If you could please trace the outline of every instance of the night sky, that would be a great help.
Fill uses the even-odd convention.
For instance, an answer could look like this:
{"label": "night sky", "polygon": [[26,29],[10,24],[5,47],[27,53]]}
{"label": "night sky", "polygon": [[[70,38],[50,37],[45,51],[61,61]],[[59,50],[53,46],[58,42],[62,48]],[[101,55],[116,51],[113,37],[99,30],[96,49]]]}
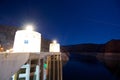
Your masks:
{"label": "night sky", "polygon": [[100,44],[105,43],[110,40],[113,39],[120,39],[120,0],[0,0],[0,24],[5,25],[20,27],[24,25],[25,24],[30,23],[35,25],[37,31],[39,31],[42,35],[44,37],[52,40],[53,39],[59,40],[58,41],[59,43],[63,45],[77,44],[84,43],[96,43]]}

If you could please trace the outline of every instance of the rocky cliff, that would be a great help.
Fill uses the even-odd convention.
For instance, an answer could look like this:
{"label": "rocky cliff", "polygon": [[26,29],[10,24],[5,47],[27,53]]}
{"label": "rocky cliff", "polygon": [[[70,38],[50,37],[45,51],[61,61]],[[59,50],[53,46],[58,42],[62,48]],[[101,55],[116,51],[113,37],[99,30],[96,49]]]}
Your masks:
{"label": "rocky cliff", "polygon": [[63,46],[64,47],[66,51],[71,52],[79,52],[77,53],[84,52],[104,52],[104,44],[79,44],[75,45]]}

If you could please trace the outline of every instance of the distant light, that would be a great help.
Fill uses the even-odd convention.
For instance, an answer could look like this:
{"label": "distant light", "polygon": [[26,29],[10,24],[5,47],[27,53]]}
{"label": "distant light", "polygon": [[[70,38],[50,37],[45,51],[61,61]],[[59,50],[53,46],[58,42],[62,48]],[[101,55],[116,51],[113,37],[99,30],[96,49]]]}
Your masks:
{"label": "distant light", "polygon": [[13,52],[13,51],[12,47],[11,49],[6,50],[6,52]]}
{"label": "distant light", "polygon": [[11,51],[7,50],[6,50],[7,53]]}
{"label": "distant light", "polygon": [[31,24],[27,25],[26,26],[26,30],[31,31],[33,31],[33,25],[29,25]]}

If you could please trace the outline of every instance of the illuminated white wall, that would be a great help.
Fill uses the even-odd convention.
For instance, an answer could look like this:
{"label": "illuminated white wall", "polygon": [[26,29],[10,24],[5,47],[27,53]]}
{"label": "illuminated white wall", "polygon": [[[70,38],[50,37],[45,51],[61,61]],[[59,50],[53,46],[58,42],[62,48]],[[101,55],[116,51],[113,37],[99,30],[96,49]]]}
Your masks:
{"label": "illuminated white wall", "polygon": [[13,48],[13,52],[40,52],[41,48],[41,34],[37,32],[34,31],[20,30],[18,31],[17,31],[15,36]]}
{"label": "illuminated white wall", "polygon": [[60,44],[56,43],[58,42],[54,42],[50,44],[49,48],[49,52],[60,52]]}

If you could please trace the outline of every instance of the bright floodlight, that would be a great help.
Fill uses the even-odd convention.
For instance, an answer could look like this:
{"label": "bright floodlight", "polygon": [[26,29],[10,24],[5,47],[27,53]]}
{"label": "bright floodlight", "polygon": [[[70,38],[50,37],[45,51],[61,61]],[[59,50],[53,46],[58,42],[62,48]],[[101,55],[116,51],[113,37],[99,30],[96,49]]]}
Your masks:
{"label": "bright floodlight", "polygon": [[33,30],[33,25],[27,25],[26,28],[26,30],[31,31]]}
{"label": "bright floodlight", "polygon": [[57,41],[55,40],[53,40],[53,43],[57,43]]}

